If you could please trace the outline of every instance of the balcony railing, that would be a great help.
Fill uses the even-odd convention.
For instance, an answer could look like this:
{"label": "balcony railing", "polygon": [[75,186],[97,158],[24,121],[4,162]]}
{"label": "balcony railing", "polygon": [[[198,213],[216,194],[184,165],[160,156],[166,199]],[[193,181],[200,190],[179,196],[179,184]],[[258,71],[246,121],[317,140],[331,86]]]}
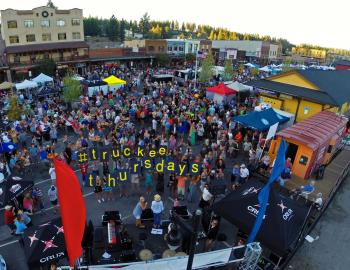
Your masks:
{"label": "balcony railing", "polygon": [[11,62],[10,60],[9,64],[11,66],[30,66],[37,65],[47,60],[51,60],[50,59],[57,63],[58,62],[66,62],[84,60],[88,60],[90,56],[86,55],[81,55],[83,56],[77,56],[59,57],[54,57],[43,59],[42,58],[38,59],[32,59],[28,61],[24,61],[20,59],[15,59],[15,60]]}

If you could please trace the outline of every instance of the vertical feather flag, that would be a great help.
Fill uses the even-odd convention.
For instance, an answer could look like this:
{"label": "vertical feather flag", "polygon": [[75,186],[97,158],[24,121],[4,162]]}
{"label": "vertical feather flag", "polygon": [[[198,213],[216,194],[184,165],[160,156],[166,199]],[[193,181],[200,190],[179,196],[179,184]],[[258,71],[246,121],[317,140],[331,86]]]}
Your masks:
{"label": "vertical feather flag", "polygon": [[260,209],[253,228],[248,238],[247,242],[249,243],[253,242],[261,227],[266,210],[269,197],[270,190],[273,183],[279,178],[283,171],[285,167],[285,155],[287,147],[285,140],[283,139],[280,144],[275,162],[269,179],[267,184],[263,187],[258,196],[258,200],[260,205]]}
{"label": "vertical feather flag", "polygon": [[64,162],[54,158],[54,163],[56,174],[56,179],[58,194],[58,198],[60,206],[60,211],[65,234],[65,240],[69,258],[70,266],[74,266],[75,260],[82,255],[82,247],[81,245],[86,223],[86,212],[84,199],[82,195],[81,188],[77,177],[72,169]]}

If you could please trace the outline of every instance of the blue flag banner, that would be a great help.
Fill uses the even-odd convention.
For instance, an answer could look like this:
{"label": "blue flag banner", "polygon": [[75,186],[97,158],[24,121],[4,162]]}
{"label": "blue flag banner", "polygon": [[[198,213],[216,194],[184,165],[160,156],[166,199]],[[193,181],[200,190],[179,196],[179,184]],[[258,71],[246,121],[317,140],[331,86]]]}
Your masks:
{"label": "blue flag banner", "polygon": [[285,165],[285,155],[287,147],[285,140],[282,140],[279,147],[273,169],[267,184],[263,187],[258,196],[258,200],[260,205],[260,209],[254,225],[252,230],[248,238],[247,242],[252,243],[255,239],[259,231],[263,221],[265,215],[271,187],[274,181],[278,180],[284,169]]}

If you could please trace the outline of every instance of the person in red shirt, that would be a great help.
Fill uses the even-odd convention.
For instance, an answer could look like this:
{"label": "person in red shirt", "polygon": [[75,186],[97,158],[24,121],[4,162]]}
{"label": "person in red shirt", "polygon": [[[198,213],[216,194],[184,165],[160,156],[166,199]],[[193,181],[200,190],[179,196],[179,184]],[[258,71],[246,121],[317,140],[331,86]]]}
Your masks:
{"label": "person in red shirt", "polygon": [[5,207],[4,217],[5,221],[5,225],[8,225],[12,232],[13,233],[15,228],[14,224],[15,216],[15,208],[9,205],[8,205],[6,206]]}
{"label": "person in red shirt", "polygon": [[83,186],[87,185],[86,184],[86,180],[88,168],[88,164],[87,162],[85,163],[80,164],[79,169],[80,167],[80,172],[82,176]]}
{"label": "person in red shirt", "polygon": [[4,214],[5,218],[5,223],[6,225],[10,225],[14,223],[15,216],[14,211],[15,211],[14,207],[13,207],[9,205],[7,206],[5,206],[5,210]]}
{"label": "person in red shirt", "polygon": [[178,176],[177,179],[178,196],[181,200],[184,200],[185,194],[185,190],[187,177],[185,176]]}

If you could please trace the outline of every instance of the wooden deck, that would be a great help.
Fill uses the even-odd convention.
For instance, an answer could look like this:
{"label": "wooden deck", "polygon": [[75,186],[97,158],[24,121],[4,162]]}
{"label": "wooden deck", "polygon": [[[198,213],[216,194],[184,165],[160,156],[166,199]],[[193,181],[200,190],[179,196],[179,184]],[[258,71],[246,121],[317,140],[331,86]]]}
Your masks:
{"label": "wooden deck", "polygon": [[338,154],[326,168],[325,170],[323,179],[319,180],[312,179],[305,180],[293,175],[291,180],[286,181],[285,186],[289,191],[310,184],[311,180],[315,180],[315,191],[308,195],[308,200],[313,201],[318,193],[322,193],[323,200],[328,200],[331,196],[333,191],[338,184],[338,180],[345,172],[348,168],[350,161],[350,150],[344,149]]}

